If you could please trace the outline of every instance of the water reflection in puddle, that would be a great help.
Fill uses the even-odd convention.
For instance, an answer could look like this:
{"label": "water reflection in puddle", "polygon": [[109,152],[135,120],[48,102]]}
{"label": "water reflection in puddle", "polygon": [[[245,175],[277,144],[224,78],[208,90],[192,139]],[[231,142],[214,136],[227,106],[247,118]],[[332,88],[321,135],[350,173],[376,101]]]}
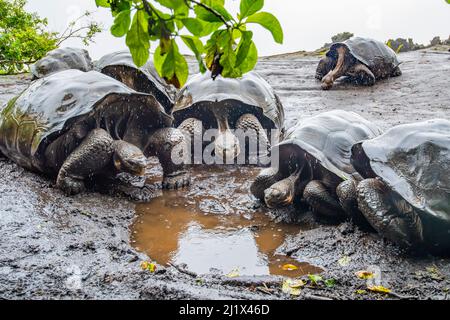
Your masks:
{"label": "water reflection in puddle", "polygon": [[[216,167],[198,167],[193,170],[193,184],[190,189],[177,191],[164,191],[160,197],[153,199],[151,203],[137,205],[138,218],[133,226],[132,241],[134,246],[160,264],[186,264],[188,269],[199,274],[214,272],[227,274],[233,271],[241,275],[281,275],[293,277],[321,272],[321,269],[306,263],[302,263],[283,255],[277,255],[276,250],[285,240],[287,236],[299,234],[301,226],[273,222],[265,213],[264,208],[258,208],[248,191],[252,179],[260,170],[256,168]],[[299,268],[293,271],[284,271],[282,265],[293,264]]]}

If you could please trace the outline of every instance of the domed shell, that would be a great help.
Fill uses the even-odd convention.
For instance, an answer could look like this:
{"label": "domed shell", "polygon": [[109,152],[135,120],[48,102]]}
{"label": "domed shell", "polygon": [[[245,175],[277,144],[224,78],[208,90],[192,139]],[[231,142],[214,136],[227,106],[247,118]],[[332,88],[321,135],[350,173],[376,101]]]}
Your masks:
{"label": "domed shell", "polygon": [[31,66],[31,72],[34,78],[39,79],[57,72],[70,69],[75,69],[86,72],[93,70],[93,64],[91,59],[87,50],[78,48],[66,47],[64,48],[59,48],[51,51],[43,58]]}
{"label": "domed shell", "polygon": [[284,109],[278,97],[271,86],[260,76],[255,72],[246,73],[242,78],[226,78],[219,76],[214,80],[211,77],[211,71],[205,73],[196,75],[186,84],[177,97],[174,108],[173,113],[177,123],[191,116],[202,117],[201,113],[195,110],[202,107],[207,109],[214,105],[233,108],[233,112],[242,114],[245,113],[254,113],[266,127],[277,129],[282,129],[284,122]]}
{"label": "domed shell", "polygon": [[441,221],[450,222],[450,121],[441,119],[396,126],[377,138],[359,143],[354,146],[352,152],[352,161],[357,169],[366,177],[379,177],[395,192],[416,208],[433,216]]}
{"label": "domed shell", "polygon": [[[356,113],[340,110],[332,110],[334,111],[325,112],[301,121],[295,126],[288,130],[285,140],[278,145],[281,153],[283,148],[294,145],[313,157],[324,168],[344,180],[352,178],[362,179],[353,167],[350,161],[352,146],[356,143],[367,139],[371,139],[381,134],[381,130],[375,125],[362,117]],[[285,161],[289,161],[289,159],[280,159],[281,162]]]}
{"label": "domed shell", "polygon": [[117,80],[122,82],[135,91],[142,92],[154,95],[156,98],[163,106],[168,114],[172,109],[175,98],[178,92],[174,86],[167,83],[164,79],[160,77],[156,70],[152,61],[150,60],[143,66],[139,68],[136,66],[129,51],[125,50],[111,53],[102,57],[101,59],[95,62],[95,69],[98,71],[116,79]]}
{"label": "domed shell", "polygon": [[[110,123],[117,119],[124,120],[123,125],[130,126],[130,119],[124,111],[130,113],[133,109],[140,115],[147,115],[139,122],[149,122],[144,125],[149,126],[153,123],[159,127],[171,126],[172,118],[165,113],[161,105],[150,95],[136,92],[120,82],[95,71],[83,72],[74,69],[60,72],[36,81],[19,96],[11,100],[0,114],[0,150],[12,160],[27,168],[43,171],[40,157],[48,144],[64,133],[78,120],[100,114],[95,120],[101,119],[106,123],[100,123],[96,126],[103,127],[114,135],[118,124]],[[118,112],[108,114],[108,107],[117,107],[122,106]]]}
{"label": "domed shell", "polygon": [[327,55],[332,57],[337,58],[337,48],[342,45],[346,46],[354,57],[369,68],[373,72],[377,78],[390,75],[394,69],[400,65],[396,53],[383,42],[367,38],[357,37],[353,37],[343,42],[334,43],[331,47]]}

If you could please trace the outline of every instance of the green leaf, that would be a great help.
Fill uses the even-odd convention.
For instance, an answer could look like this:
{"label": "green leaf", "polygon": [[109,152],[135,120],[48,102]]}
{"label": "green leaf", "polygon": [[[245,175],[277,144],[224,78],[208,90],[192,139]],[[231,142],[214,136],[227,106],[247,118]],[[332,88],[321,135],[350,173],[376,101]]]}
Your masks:
{"label": "green leaf", "polygon": [[218,41],[223,50],[220,60],[220,65],[223,67],[222,76],[232,78],[236,78],[242,76],[242,74],[239,68],[236,68],[236,54],[234,50],[234,41],[231,32],[228,31],[223,34],[223,37]]}
{"label": "green leaf", "polygon": [[175,9],[183,5],[184,5],[184,0],[155,0],[163,6],[167,8],[174,9]]}
{"label": "green leaf", "polygon": [[130,27],[131,21],[131,11],[129,10],[124,10],[119,13],[115,18],[114,23],[111,28],[111,33],[116,37],[123,37],[128,31]]}
{"label": "green leaf", "polygon": [[[197,18],[208,22],[223,22],[221,18],[219,17],[214,13],[198,5],[194,6],[194,10],[197,16]],[[216,1],[205,1],[206,6],[207,5],[214,11],[221,16],[225,21],[229,21],[233,19],[232,15],[225,9],[223,5]]]}
{"label": "green leaf", "polygon": [[184,42],[195,55],[199,65],[200,72],[203,73],[207,70],[205,66],[202,58],[202,54],[204,51],[204,47],[202,42],[198,38],[190,36],[181,36],[181,37]]}
{"label": "green leaf", "polygon": [[258,59],[258,53],[257,48],[254,42],[252,40],[250,46],[247,56],[243,62],[239,67],[242,73],[243,74],[244,74],[254,69],[257,63]]}
{"label": "green leaf", "polygon": [[109,4],[108,0],[97,0],[95,1],[97,6],[97,7],[101,7],[110,8],[110,2]]}
{"label": "green leaf", "polygon": [[168,51],[165,55],[161,55],[161,51],[160,47],[155,51],[154,60],[155,67],[159,74],[166,79],[167,82],[172,84],[178,88],[180,88],[184,85],[187,80],[189,71],[188,69],[188,65],[184,57],[179,52],[179,50],[175,40],[171,39],[170,47]]}
{"label": "green leaf", "polygon": [[133,58],[134,63],[139,67],[144,65],[148,60],[149,56],[150,42],[148,31],[148,24],[145,12],[139,9],[134,16],[132,25],[130,29],[127,34],[126,43],[129,48]]}
{"label": "green leaf", "polygon": [[201,20],[193,18],[184,18],[186,19],[182,19],[182,21],[184,25],[193,35],[197,36],[201,36],[201,35],[203,31],[203,24],[201,21]]}
{"label": "green leaf", "polygon": [[318,275],[313,275],[309,274],[308,277],[312,284],[314,285],[318,285],[319,283],[319,282],[323,281],[323,280],[322,276]]}
{"label": "green leaf", "polygon": [[284,43],[283,42],[283,31],[280,23],[277,18],[273,15],[269,13],[265,12],[259,12],[248,17],[248,18],[245,23],[255,23],[259,24],[271,32],[275,41],[280,44]]}
{"label": "green leaf", "polygon": [[325,285],[329,288],[333,288],[336,284],[336,280],[333,278],[329,278],[331,279],[326,279],[324,282]]}
{"label": "green leaf", "polygon": [[253,33],[250,31],[246,31],[242,32],[241,40],[238,47],[236,61],[236,66],[239,67],[244,61],[247,57],[251,46]]}
{"label": "green leaf", "polygon": [[241,0],[240,7],[240,19],[242,20],[247,17],[254,14],[262,9],[264,5],[264,0]]}

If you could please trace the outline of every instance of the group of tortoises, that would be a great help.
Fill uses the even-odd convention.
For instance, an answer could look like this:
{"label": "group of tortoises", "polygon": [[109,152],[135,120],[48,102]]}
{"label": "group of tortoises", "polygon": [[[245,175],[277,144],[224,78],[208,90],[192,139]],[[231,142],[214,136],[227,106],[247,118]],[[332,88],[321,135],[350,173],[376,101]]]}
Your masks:
{"label": "group of tortoises", "polygon": [[[251,192],[270,207],[281,207],[302,202],[308,204],[317,216],[328,220],[352,219],[362,227],[373,229],[401,246],[443,251],[450,249],[450,120],[433,120],[395,127],[384,133],[375,125],[353,112],[334,110],[304,119],[285,133],[284,126],[284,111],[280,100],[268,83],[253,71],[238,79],[212,78],[209,72],[193,77],[179,92],[158,75],[151,62],[140,68],[136,67],[128,51],[112,53],[93,63],[86,50],[64,48],[53,51],[32,67],[34,81],[25,91],[6,105],[0,113],[0,152],[23,167],[56,177],[56,186],[70,195],[84,191],[86,181],[101,177],[114,178],[119,172],[141,177],[145,172],[149,156],[157,156],[164,172],[163,187],[180,188],[189,185],[188,159],[191,155],[189,143],[208,129],[215,129],[217,134],[212,144],[212,153],[223,159],[234,159],[244,150],[246,158],[250,156],[246,143],[236,136],[234,128],[253,135],[266,154],[278,155],[277,166],[263,169],[251,186]],[[376,80],[401,75],[396,54],[382,42],[363,38],[353,38],[341,43],[335,43],[318,65],[316,78],[322,81],[322,88],[328,90],[341,75],[363,85],[373,85]]]}

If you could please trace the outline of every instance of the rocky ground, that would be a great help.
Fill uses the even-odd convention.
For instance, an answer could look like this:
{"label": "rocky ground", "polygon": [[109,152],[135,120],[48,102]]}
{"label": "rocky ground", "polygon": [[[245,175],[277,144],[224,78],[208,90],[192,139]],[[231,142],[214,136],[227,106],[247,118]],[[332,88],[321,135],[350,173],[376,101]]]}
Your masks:
{"label": "rocky ground", "polygon": [[[160,267],[156,273],[141,270],[140,262],[148,258],[131,247],[129,227],[135,218],[134,204],[125,199],[90,193],[68,198],[54,188],[50,180],[26,171],[4,158],[0,158],[0,299],[177,299],[182,298],[295,299],[379,299],[420,298],[447,299],[450,286],[450,259],[431,257],[410,257],[376,235],[362,232],[347,222],[338,226],[321,226],[287,239],[278,251],[287,253],[298,259],[324,268],[323,279],[335,279],[330,288],[320,281],[316,285],[306,278],[307,284],[298,296],[290,296],[281,292],[281,278],[224,278],[220,276],[197,277],[177,269]],[[318,58],[296,54],[262,59],[256,69],[274,86],[286,108],[287,126],[291,126],[299,118],[335,108],[356,111],[385,129],[398,124],[433,118],[450,118],[450,52],[427,50],[401,54],[403,76],[378,83],[373,87],[364,88],[342,83],[329,92],[322,91],[313,77]],[[23,90],[29,83],[29,75],[0,77],[0,105]],[[379,275],[377,284],[392,289],[392,294],[369,293],[365,280],[357,279],[355,272],[368,269]],[[264,282],[270,290],[260,289]]]}

